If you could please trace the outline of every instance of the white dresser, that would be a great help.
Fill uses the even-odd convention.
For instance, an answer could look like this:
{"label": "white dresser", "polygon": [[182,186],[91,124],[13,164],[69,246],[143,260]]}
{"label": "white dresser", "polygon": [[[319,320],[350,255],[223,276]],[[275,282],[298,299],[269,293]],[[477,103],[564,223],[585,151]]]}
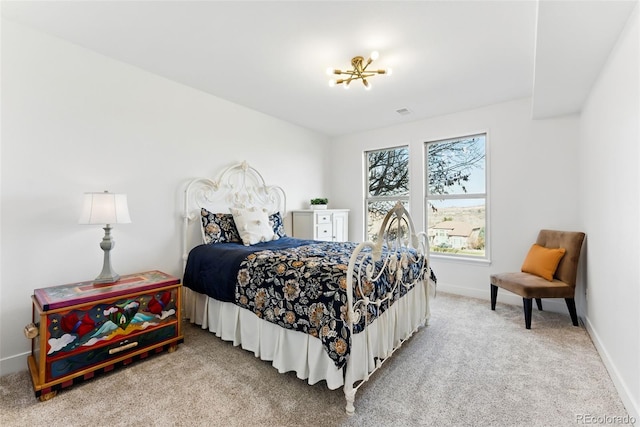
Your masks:
{"label": "white dresser", "polygon": [[348,209],[327,209],[325,210],[304,210],[292,211],[293,221],[292,227],[293,237],[305,239],[310,239],[322,241],[336,241],[340,242],[348,240]]}

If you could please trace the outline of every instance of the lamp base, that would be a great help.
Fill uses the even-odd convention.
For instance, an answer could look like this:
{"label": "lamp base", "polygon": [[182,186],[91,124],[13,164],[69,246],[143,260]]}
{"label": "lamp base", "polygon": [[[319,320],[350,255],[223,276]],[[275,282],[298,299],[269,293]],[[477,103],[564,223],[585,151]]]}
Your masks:
{"label": "lamp base", "polygon": [[103,276],[102,274],[96,278],[93,282],[94,284],[98,284],[113,283],[119,280],[121,275],[117,274],[108,276]]}
{"label": "lamp base", "polygon": [[105,235],[100,245],[101,249],[104,251],[103,268],[99,276],[95,279],[93,283],[101,284],[104,283],[113,283],[117,281],[120,277],[120,275],[116,273],[112,269],[110,261],[110,251],[115,245],[115,241],[111,237],[111,228],[109,224],[104,227]]}

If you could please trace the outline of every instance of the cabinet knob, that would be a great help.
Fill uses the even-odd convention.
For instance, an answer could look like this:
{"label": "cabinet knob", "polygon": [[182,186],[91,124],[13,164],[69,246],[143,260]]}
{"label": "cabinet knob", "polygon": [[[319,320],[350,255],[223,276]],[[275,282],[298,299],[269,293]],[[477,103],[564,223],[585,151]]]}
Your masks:
{"label": "cabinet knob", "polygon": [[32,339],[38,336],[39,334],[39,326],[33,323],[30,323],[24,327],[24,334],[27,339]]}

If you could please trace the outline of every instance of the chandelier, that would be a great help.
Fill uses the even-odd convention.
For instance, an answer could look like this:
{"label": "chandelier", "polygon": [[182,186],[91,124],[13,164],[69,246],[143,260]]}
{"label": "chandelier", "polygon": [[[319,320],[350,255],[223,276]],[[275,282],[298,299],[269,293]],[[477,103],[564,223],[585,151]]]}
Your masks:
{"label": "chandelier", "polygon": [[348,89],[350,84],[352,81],[361,80],[367,90],[371,89],[371,85],[368,78],[378,74],[391,74],[391,69],[366,70],[373,61],[378,59],[379,55],[377,51],[374,51],[366,61],[363,56],[357,56],[351,59],[352,70],[342,70],[330,68],[327,69],[327,75],[345,75],[349,77],[337,79],[331,79],[329,82],[329,86],[334,87],[332,86],[343,84],[345,89]]}

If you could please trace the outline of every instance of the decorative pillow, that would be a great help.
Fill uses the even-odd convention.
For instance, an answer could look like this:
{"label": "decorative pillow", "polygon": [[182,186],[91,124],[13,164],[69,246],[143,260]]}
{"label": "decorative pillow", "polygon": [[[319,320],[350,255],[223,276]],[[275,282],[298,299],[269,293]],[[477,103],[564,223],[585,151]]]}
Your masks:
{"label": "decorative pillow", "polygon": [[231,214],[217,213],[212,213],[202,207],[201,212],[201,220],[204,244],[234,242],[240,242],[241,239]]}
{"label": "decorative pillow", "polygon": [[273,240],[276,240],[281,237],[287,237],[284,228],[283,219],[280,212],[269,215],[269,223],[270,223],[274,233],[277,237]]}
{"label": "decorative pillow", "polygon": [[552,281],[555,272],[561,259],[564,255],[566,251],[565,248],[546,248],[537,244],[533,244],[527,255],[521,268],[521,271],[539,276],[549,281]]}
{"label": "decorative pillow", "polygon": [[247,246],[262,242],[274,240],[275,235],[272,227],[269,221],[269,216],[266,210],[255,208],[245,209],[231,208],[232,215],[241,238],[244,245]]}

